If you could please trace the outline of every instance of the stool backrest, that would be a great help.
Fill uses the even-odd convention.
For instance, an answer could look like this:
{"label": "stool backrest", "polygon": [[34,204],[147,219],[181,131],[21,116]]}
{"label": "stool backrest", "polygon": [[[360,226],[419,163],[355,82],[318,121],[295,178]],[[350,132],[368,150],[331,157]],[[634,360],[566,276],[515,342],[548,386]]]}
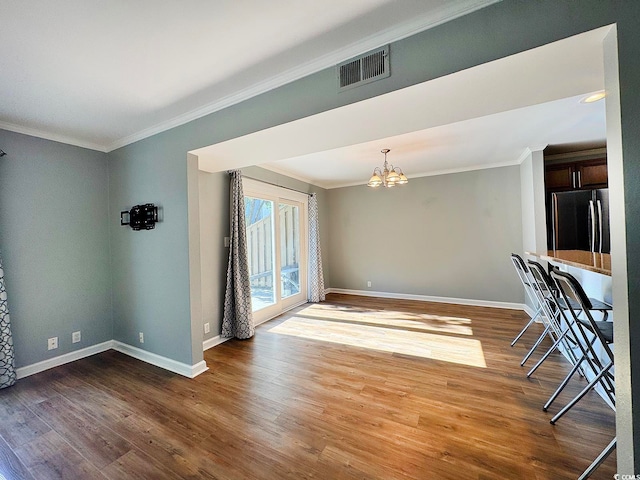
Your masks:
{"label": "stool backrest", "polygon": [[[567,307],[579,326],[586,325],[589,330],[598,337],[608,356],[613,360],[613,354],[608,345],[609,343],[591,314],[592,305],[582,287],[575,277],[566,272],[563,272],[555,268],[551,272],[551,276],[555,283],[560,293],[567,303]],[[580,307],[580,312],[570,306],[569,297],[577,301]],[[582,321],[579,320],[579,314],[586,318]]]}

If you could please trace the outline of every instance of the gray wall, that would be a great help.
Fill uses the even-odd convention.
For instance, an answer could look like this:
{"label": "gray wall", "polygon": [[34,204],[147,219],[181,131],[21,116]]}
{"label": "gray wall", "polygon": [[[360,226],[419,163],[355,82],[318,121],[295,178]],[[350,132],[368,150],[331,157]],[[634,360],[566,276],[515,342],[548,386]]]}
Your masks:
{"label": "gray wall", "polygon": [[[0,159],[0,250],[3,255],[17,368],[112,339],[110,268],[108,230],[108,174],[106,154],[20,134],[0,130],[0,146],[8,155]],[[47,351],[47,338],[59,336],[59,349]],[[72,345],[71,332],[82,331],[82,341]]]}
{"label": "gray wall", "polygon": [[[329,190],[330,233],[329,248],[331,252],[329,259],[332,276],[332,287],[350,289],[492,301],[523,303],[523,292],[515,281],[515,274],[509,258],[510,253],[521,249],[522,241],[519,168],[514,166],[411,179],[407,185],[390,189],[371,189],[363,185]],[[366,286],[369,279],[372,283],[371,289]]]}
{"label": "gray wall", "polygon": [[[229,250],[224,247],[223,240],[225,236],[229,236],[229,175],[225,172],[212,173],[199,171],[200,210],[200,236],[202,323],[210,323],[210,333],[203,336],[206,340],[220,335],[226,278],[226,272]],[[323,255],[323,266],[326,286],[329,286],[330,279],[329,272],[330,268],[328,247],[329,241],[329,214],[327,210],[327,190],[257,167],[253,166],[241,169],[245,176],[308,193],[314,192],[317,194]]]}
{"label": "gray wall", "polygon": [[[178,142],[166,144],[154,137],[109,153],[109,206],[111,213],[109,221],[112,256],[113,323],[114,339],[189,365],[193,365],[192,354],[189,291],[189,252],[187,240],[187,149]],[[143,203],[153,203],[159,206],[161,220],[152,231],[136,231],[119,225],[119,212]],[[144,345],[138,342],[139,331],[144,333]]]}

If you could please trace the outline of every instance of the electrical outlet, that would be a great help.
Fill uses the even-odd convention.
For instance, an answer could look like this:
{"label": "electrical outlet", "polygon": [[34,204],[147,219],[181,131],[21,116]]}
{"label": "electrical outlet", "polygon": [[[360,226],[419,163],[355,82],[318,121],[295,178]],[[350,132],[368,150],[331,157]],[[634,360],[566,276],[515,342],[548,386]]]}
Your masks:
{"label": "electrical outlet", "polygon": [[369,287],[369,289],[372,285],[371,281],[367,281],[367,287]]}
{"label": "electrical outlet", "polygon": [[72,343],[77,343],[81,341],[81,331],[77,331],[72,333]]}
{"label": "electrical outlet", "polygon": [[208,322],[204,324],[204,333],[206,334],[210,333],[210,322],[209,324]]}
{"label": "electrical outlet", "polygon": [[48,350],[58,349],[58,337],[53,337],[48,339]]}
{"label": "electrical outlet", "polygon": [[144,343],[144,336],[143,332],[139,332],[139,341],[140,343]]}

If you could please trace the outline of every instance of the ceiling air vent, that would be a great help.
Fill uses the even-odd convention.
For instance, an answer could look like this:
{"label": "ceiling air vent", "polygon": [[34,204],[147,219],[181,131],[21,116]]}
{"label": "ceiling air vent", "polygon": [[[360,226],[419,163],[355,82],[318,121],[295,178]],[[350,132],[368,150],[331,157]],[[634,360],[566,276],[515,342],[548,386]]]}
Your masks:
{"label": "ceiling air vent", "polygon": [[390,76],[389,61],[389,45],[364,54],[337,65],[337,69],[339,85],[339,91],[372,82]]}

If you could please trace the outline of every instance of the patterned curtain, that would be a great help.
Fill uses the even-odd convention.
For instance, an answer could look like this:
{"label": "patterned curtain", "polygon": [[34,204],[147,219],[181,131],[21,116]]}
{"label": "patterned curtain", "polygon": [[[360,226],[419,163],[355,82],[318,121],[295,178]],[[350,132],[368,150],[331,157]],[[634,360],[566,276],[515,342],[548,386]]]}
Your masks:
{"label": "patterned curtain", "polygon": [[248,339],[254,335],[255,329],[253,321],[247,248],[244,199],[241,170],[230,171],[231,183],[231,228],[230,245],[223,319],[222,324],[222,337],[234,337],[240,339]]}
{"label": "patterned curtain", "polygon": [[310,264],[309,273],[310,295],[309,301],[315,303],[320,302],[325,300],[325,292],[321,253],[317,198],[315,192],[309,196],[308,208],[309,212],[309,260]]}
{"label": "patterned curtain", "polygon": [[14,351],[12,337],[10,326],[10,320],[8,306],[7,295],[5,286],[4,275],[1,257],[0,260],[0,389],[13,385],[16,381]]}

